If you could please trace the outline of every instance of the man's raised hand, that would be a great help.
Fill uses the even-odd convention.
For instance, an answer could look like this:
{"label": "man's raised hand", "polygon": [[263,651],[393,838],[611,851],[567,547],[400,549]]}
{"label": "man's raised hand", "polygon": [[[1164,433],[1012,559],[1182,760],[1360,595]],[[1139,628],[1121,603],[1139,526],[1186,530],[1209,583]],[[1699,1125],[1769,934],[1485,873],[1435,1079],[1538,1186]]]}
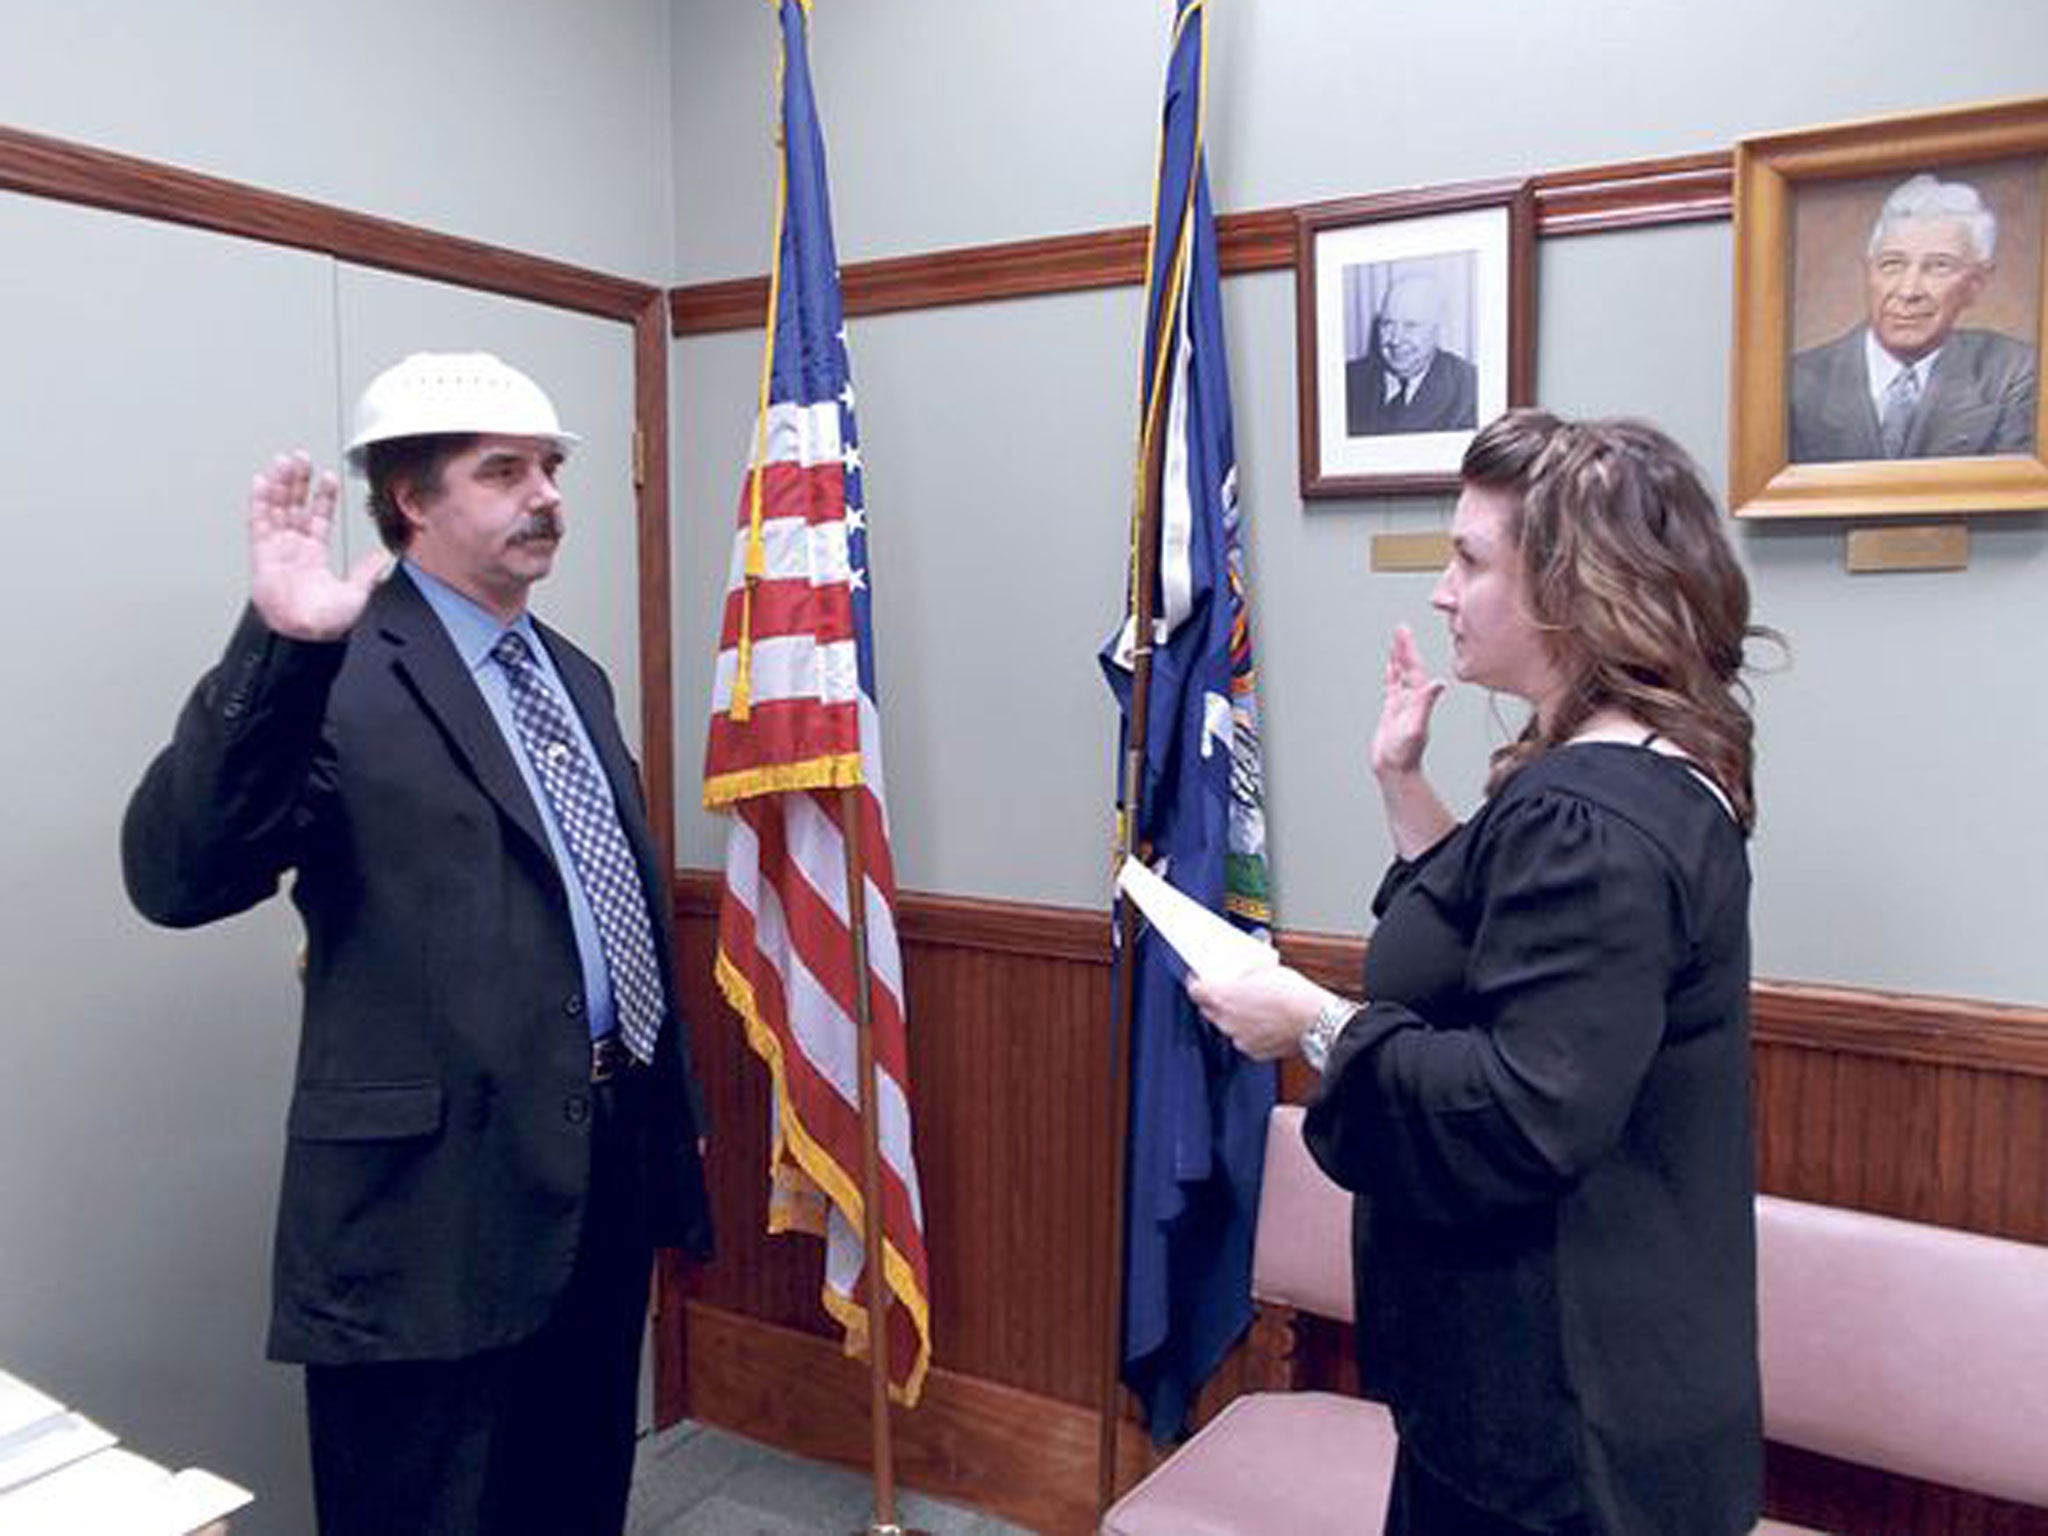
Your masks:
{"label": "man's raised hand", "polygon": [[330,566],[329,543],[339,489],[336,475],[323,471],[315,478],[309,456],[302,451],[279,455],[255,475],[251,483],[249,526],[252,603],[272,631],[303,641],[335,640],[346,634],[362,613],[373,587],[389,568],[392,558],[381,548],[358,559],[345,575],[337,575]]}

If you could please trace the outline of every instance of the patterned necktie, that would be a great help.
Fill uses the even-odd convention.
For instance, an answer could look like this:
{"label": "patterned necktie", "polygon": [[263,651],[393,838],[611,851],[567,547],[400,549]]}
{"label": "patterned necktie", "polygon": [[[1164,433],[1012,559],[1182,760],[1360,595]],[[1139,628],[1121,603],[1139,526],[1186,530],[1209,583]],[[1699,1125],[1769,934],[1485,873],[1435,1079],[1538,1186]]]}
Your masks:
{"label": "patterned necktie", "polygon": [[1916,370],[1908,366],[1896,374],[1887,389],[1880,419],[1881,444],[1886,457],[1896,458],[1902,455],[1910,428],[1913,411],[1920,393]]}
{"label": "patterned necktie", "polygon": [[516,728],[551,806],[595,920],[625,1043],[637,1060],[651,1061],[662,1015],[662,991],[645,896],[636,865],[606,788],[580,747],[564,707],[538,669],[524,636],[508,631],[490,652],[506,673]]}

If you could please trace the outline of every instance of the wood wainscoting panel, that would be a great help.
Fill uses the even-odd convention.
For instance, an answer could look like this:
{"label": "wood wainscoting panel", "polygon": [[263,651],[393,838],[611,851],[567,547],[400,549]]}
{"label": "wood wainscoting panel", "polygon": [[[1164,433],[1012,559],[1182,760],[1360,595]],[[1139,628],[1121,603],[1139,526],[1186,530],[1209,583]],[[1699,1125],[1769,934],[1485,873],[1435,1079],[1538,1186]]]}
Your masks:
{"label": "wood wainscoting panel", "polygon": [[[898,1482],[921,1492],[970,1504],[1041,1533],[1084,1532],[1094,1526],[1095,1415],[1085,1409],[941,1367],[932,1369],[918,1408],[892,1411],[892,1455]],[[870,1465],[869,1388],[866,1369],[827,1340],[694,1302],[688,1306],[690,1397],[705,1421],[804,1455],[864,1470]]]}
{"label": "wood wainscoting panel", "polygon": [[1760,1186],[1774,1193],[2039,1243],[2048,1242],[2048,1013],[2036,1009],[1760,982],[1754,993],[1754,1075]]}
{"label": "wood wainscoting panel", "polygon": [[[704,881],[678,890],[677,951],[679,982],[708,1123],[707,1175],[714,1228],[715,1258],[689,1271],[687,1290],[690,1300],[781,1326],[828,1335],[818,1299],[822,1275],[821,1244],[792,1238],[770,1239],[765,1233],[769,1135],[766,1107],[771,1086],[766,1070],[745,1042],[737,1017],[727,1008],[713,978],[716,938],[715,896],[707,905]],[[665,1385],[680,1391],[681,1382],[657,1383],[657,1414]]]}
{"label": "wood wainscoting panel", "polygon": [[1110,993],[1107,964],[1069,959],[1053,962],[912,936],[905,960],[908,1016],[913,1022],[912,1068],[917,1142],[928,1226],[934,1313],[948,1366],[1045,1396],[1085,1405],[1102,1324],[1100,1290],[1107,1245],[1100,1213],[1106,1184],[1107,1102],[1103,1091]]}
{"label": "wood wainscoting panel", "polygon": [[[1092,1401],[1105,1237],[1099,1217],[1106,1180],[1106,1100],[1102,1089],[1109,1012],[1108,929],[1104,915],[1019,907],[1011,911],[979,902],[935,903],[908,895],[897,907],[906,981],[915,1141],[929,1245],[936,1364],[1079,1406]],[[684,993],[714,1131],[710,1174],[719,1256],[693,1283],[692,1295],[712,1306],[825,1337],[832,1333],[818,1307],[820,1244],[764,1235],[768,1077],[709,978],[715,945],[716,883],[707,877],[680,881],[677,902]]]}
{"label": "wood wainscoting panel", "polygon": [[[904,1481],[1048,1531],[1092,1529],[1107,1124],[1102,1089],[1110,1005],[1109,930],[1104,912],[904,893],[897,907],[908,994],[915,1131],[929,1237],[935,1360],[928,1403],[895,1419]],[[1775,1193],[2048,1243],[2048,1010],[1761,981],[1752,996],[1760,1186]],[[663,1268],[656,1418],[666,1424],[686,1412],[804,1453],[864,1464],[864,1376],[844,1361],[818,1304],[819,1244],[764,1236],[767,1080],[711,982],[718,879],[690,871],[675,886],[683,990],[712,1121],[710,1176],[719,1255],[709,1266]],[[2026,1511],[1772,1447],[1771,1510],[1827,1529],[1941,1536],[1990,1531],[2048,1536],[2048,1511]],[[1349,1331],[1312,1323],[1296,1331],[1291,1354],[1267,1328],[1230,1358],[1196,1410],[1199,1423],[1239,1392],[1281,1381],[1340,1390],[1352,1388]],[[1351,937],[1282,934],[1282,955],[1326,985],[1356,990],[1364,945]],[[1156,1457],[1128,1412],[1119,1443],[1119,1487],[1127,1487]],[[1282,1073],[1285,1096],[1305,1099],[1314,1079],[1299,1065]]]}
{"label": "wood wainscoting panel", "polygon": [[1873,1536],[2048,1536],[2048,1511],[1891,1475],[1775,1443],[1766,1448],[1765,1506],[1773,1517],[1823,1531]]}

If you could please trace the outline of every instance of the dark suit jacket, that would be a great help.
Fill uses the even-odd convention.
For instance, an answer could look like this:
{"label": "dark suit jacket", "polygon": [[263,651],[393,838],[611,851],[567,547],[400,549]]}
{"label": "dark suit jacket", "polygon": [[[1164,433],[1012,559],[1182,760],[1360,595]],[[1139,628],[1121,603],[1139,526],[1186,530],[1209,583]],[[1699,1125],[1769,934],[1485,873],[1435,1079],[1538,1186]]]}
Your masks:
{"label": "dark suit jacket", "polygon": [[[2036,406],[2036,357],[2033,347],[1992,331],[1958,329],[1945,342],[1915,412],[1901,457],[1950,457],[2033,451]],[[1871,398],[1865,352],[1866,327],[1859,327],[1836,340],[1795,354],[1790,367],[1788,460],[1794,463],[1884,459],[1876,408]]]}
{"label": "dark suit jacket", "polygon": [[1377,352],[1348,362],[1346,368],[1347,433],[1352,436],[1471,429],[1477,426],[1476,371],[1471,363],[1450,352],[1438,349],[1413,399],[1405,403],[1389,403],[1386,397],[1386,370]]}
{"label": "dark suit jacket", "polygon": [[[314,645],[279,637],[246,611],[220,664],[201,681],[131,801],[122,834],[130,898],[154,922],[189,927],[240,912],[270,896],[287,870],[306,931],[303,1019],[276,1236],[270,1352],[274,1358],[324,1364],[461,1357],[516,1341],[542,1324],[572,1269],[590,1174],[589,1028],[567,899],[536,808],[484,700],[419,589],[401,571],[382,584],[346,641]],[[710,1238],[682,1019],[672,1011],[660,1034],[645,1155],[649,1238],[706,1252]],[[604,673],[557,633],[540,632],[603,764],[647,893],[667,995],[675,999],[666,883]]]}

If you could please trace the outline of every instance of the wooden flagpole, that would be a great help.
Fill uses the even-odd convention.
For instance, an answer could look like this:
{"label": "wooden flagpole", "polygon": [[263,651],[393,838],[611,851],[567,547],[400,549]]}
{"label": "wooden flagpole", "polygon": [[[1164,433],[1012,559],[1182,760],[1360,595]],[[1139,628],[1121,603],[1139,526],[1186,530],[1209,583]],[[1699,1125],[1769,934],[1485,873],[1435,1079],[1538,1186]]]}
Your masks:
{"label": "wooden flagpole", "polygon": [[[1138,915],[1133,901],[1119,902],[1118,977],[1108,1044],[1107,1107],[1111,1152],[1106,1164],[1109,1185],[1104,1202],[1107,1217],[1102,1368],[1098,1397],[1098,1514],[1106,1511],[1117,1495],[1117,1439],[1122,1406],[1123,1294],[1125,1270],[1125,1225],[1129,1175],[1129,1096],[1132,1018],[1134,1009]],[[1129,855],[1145,858],[1150,851],[1138,844],[1148,735],[1160,486],[1164,461],[1164,432],[1156,418],[1161,392],[1155,388],[1146,426],[1134,553],[1132,686],[1125,732],[1122,809],[1115,849],[1116,867]]]}
{"label": "wooden flagpole", "polygon": [[879,1137],[879,1114],[865,910],[865,866],[860,836],[862,787],[845,787],[840,790],[841,829],[846,861],[847,919],[851,943],[861,1099],[863,1231],[870,1376],[871,1462],[875,1512],[865,1536],[924,1536],[897,1523],[890,1406],[887,1321],[890,1298],[885,1272]]}

